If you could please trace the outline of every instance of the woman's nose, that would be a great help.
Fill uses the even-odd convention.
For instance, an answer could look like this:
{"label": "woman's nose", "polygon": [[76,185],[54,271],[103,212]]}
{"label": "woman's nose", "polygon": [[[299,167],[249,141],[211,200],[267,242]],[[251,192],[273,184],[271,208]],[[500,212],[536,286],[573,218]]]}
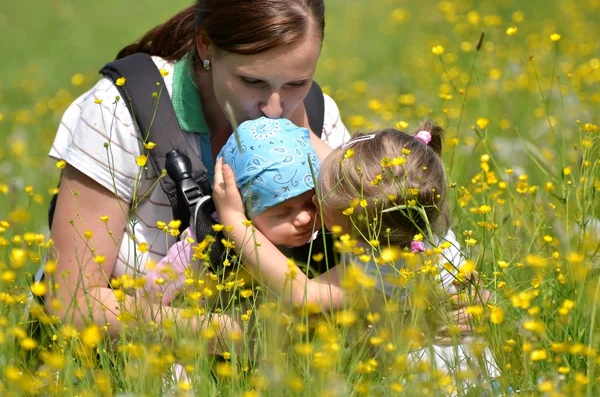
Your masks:
{"label": "woman's nose", "polygon": [[260,109],[263,114],[267,117],[273,119],[280,118],[283,113],[283,108],[280,94],[277,92],[272,92],[265,103],[261,105]]}

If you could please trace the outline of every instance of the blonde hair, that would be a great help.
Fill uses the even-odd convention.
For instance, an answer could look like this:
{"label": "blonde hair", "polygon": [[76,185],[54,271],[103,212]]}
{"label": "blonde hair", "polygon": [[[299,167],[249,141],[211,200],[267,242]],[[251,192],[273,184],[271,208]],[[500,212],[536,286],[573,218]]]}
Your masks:
{"label": "blonde hair", "polygon": [[[351,217],[353,228],[367,238],[379,232],[392,243],[404,247],[409,246],[415,235],[429,229],[437,235],[444,235],[448,229],[449,219],[446,203],[446,178],[444,166],[441,159],[443,129],[430,121],[425,121],[412,136],[396,129],[385,129],[374,133],[372,139],[358,138],[364,135],[355,135],[351,141],[343,147],[334,150],[323,163],[319,175],[319,187],[322,203],[337,216],[350,207],[354,208]],[[419,131],[428,131],[431,135],[431,141],[427,144],[413,136]]]}

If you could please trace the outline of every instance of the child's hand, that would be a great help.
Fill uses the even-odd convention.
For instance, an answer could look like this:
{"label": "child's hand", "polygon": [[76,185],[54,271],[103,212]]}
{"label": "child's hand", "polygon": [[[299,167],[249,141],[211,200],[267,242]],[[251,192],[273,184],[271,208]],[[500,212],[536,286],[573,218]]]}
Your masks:
{"label": "child's hand", "polygon": [[[166,255],[153,269],[146,272],[146,284],[144,289],[137,290],[138,299],[143,299],[148,298],[152,302],[160,302],[166,306],[170,305],[172,301],[182,289],[186,276],[186,271],[192,262],[193,251],[192,246],[195,242],[194,234],[192,227],[190,227],[181,234],[179,241],[171,246]],[[192,243],[187,239],[190,238],[194,240]]]}
{"label": "child's hand", "polygon": [[237,187],[234,174],[230,166],[222,163],[224,159],[220,158],[215,165],[215,169],[213,195],[213,199],[217,212],[219,221],[224,224],[233,224],[233,221],[245,216],[245,209],[239,189]]}

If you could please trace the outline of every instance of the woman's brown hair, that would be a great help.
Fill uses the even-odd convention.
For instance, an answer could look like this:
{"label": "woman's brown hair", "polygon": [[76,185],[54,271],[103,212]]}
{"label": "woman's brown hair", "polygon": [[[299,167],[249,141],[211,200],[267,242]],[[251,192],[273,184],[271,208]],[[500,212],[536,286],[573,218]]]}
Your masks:
{"label": "woman's brown hair", "polygon": [[162,57],[167,60],[174,61],[181,59],[184,55],[193,51],[200,31],[204,31],[215,46],[219,49],[227,52],[245,55],[257,54],[279,46],[299,42],[312,28],[323,41],[325,24],[325,8],[323,0],[197,0],[195,4],[177,14],[166,22],[151,29],[136,42],[123,48],[118,54],[117,59],[139,52]]}
{"label": "woman's brown hair", "polygon": [[[428,225],[435,234],[443,237],[449,226],[449,218],[446,203],[446,181],[445,170],[441,158],[443,135],[443,129],[430,121],[426,121],[412,135],[393,129],[385,129],[374,133],[373,139],[357,139],[343,147],[333,151],[324,162],[319,173],[319,188],[326,207],[338,217],[346,209],[353,205],[352,221],[354,229],[369,239],[379,230],[380,238],[389,239],[390,243],[404,247],[409,246],[415,235],[428,229]],[[427,144],[413,136],[419,131],[428,131],[431,135],[431,141]],[[359,203],[363,198],[366,202]]]}

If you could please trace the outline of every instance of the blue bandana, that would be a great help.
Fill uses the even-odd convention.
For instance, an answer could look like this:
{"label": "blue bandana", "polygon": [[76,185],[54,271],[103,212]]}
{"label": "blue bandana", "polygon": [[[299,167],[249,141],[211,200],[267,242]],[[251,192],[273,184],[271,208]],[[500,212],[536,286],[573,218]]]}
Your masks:
{"label": "blue bandana", "polygon": [[284,201],[314,189],[314,183],[309,162],[312,166],[316,177],[320,166],[316,153],[310,143],[309,131],[305,128],[298,127],[286,119],[270,119],[262,116],[261,118],[244,122],[238,128],[241,150],[238,147],[234,133],[228,140],[217,157],[223,157],[224,162],[232,168],[249,216],[251,218]]}

